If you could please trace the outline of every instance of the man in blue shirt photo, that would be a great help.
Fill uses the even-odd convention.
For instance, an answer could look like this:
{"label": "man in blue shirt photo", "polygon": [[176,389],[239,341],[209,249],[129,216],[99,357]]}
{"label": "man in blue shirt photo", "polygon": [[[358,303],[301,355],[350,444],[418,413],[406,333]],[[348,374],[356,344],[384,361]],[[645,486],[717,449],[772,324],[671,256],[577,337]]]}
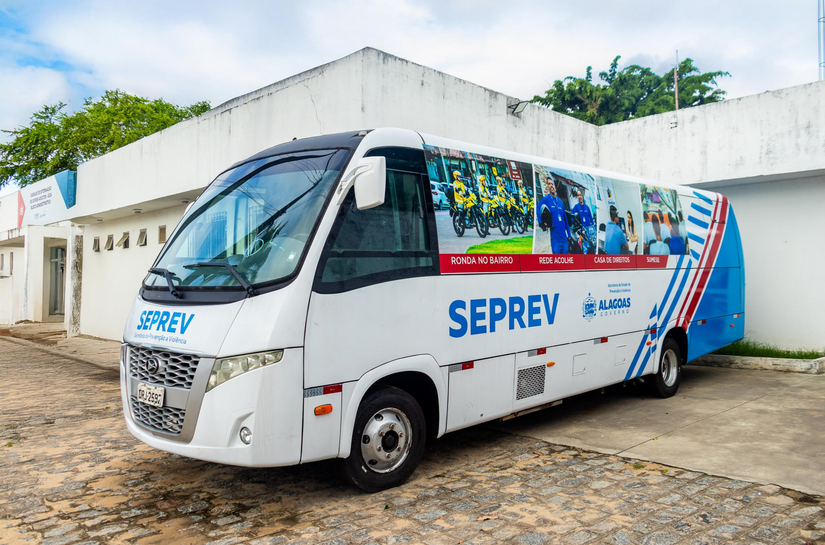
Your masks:
{"label": "man in blue shirt photo", "polygon": [[622,250],[627,250],[627,239],[619,224],[619,215],[615,207],[611,206],[610,211],[610,222],[606,225],[605,240],[605,253],[613,255],[618,255],[622,253]]}
{"label": "man in blue shirt photo", "polygon": [[545,180],[544,186],[547,193],[542,199],[536,209],[537,217],[537,221],[544,232],[549,228],[551,232],[551,245],[553,254],[569,254],[569,248],[568,239],[571,237],[570,230],[564,207],[561,199],[557,197],[555,184],[551,178],[547,177]]}
{"label": "man in blue shirt photo", "polygon": [[588,205],[584,204],[584,200],[582,192],[578,190],[577,196],[578,202],[571,210],[572,213],[578,215],[580,221],[583,227],[587,228],[593,226],[594,223],[591,209]]}

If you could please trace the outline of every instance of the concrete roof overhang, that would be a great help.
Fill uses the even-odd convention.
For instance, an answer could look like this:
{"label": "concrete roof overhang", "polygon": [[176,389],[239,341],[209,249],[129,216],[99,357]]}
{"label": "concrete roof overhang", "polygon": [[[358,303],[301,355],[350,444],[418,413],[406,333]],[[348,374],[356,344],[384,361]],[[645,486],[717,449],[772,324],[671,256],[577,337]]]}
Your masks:
{"label": "concrete roof overhang", "polygon": [[182,205],[193,201],[202,193],[205,187],[150,200],[131,204],[129,206],[100,212],[90,215],[74,217],[69,219],[74,223],[79,224],[90,224],[117,219],[130,216],[137,214],[155,211]]}
{"label": "concrete roof overhang", "polygon": [[18,247],[20,248],[25,247],[25,236],[18,236],[11,238],[4,239],[0,234],[0,247]]}
{"label": "concrete roof overhang", "polygon": [[737,178],[714,180],[709,180],[686,183],[684,185],[690,186],[695,188],[715,191],[727,187],[789,180],[798,179],[820,177],[825,177],[825,169],[815,169],[803,171],[779,173],[774,174]]}

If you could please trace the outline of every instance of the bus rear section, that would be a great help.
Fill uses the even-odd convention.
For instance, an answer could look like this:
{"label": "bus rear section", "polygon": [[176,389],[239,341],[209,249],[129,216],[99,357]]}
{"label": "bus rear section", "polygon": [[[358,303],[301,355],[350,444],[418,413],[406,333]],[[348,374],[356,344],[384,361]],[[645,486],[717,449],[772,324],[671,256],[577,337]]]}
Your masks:
{"label": "bus rear section", "polygon": [[[658,396],[671,396],[678,390],[683,363],[742,335],[744,320],[741,248],[731,210],[722,196],[397,129],[381,129],[291,142],[244,161],[220,176],[182,220],[145,282],[124,333],[123,398],[130,432],[156,448],[222,463],[269,467],[339,457],[349,479],[364,490],[376,491],[400,484],[415,470],[427,437],[541,408],[578,393],[642,377]],[[152,373],[157,355],[175,360],[198,357],[186,393]],[[433,203],[432,183],[454,194],[449,210]],[[146,356],[133,367],[133,353]]]}

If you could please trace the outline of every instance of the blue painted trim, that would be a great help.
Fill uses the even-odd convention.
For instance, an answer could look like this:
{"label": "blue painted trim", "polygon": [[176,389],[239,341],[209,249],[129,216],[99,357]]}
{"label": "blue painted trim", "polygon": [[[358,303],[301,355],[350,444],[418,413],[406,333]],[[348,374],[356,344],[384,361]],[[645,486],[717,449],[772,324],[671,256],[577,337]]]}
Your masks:
{"label": "blue painted trim", "polygon": [[709,224],[696,218],[693,216],[689,216],[688,219],[690,222],[706,230],[709,228]]}
{"label": "blue painted trim", "polygon": [[703,195],[695,191],[692,193],[698,198],[703,201],[712,206],[714,203],[710,198]]}
{"label": "blue painted trim", "polygon": [[691,208],[707,216],[711,216],[711,211],[707,209],[702,207],[695,203],[691,203]]}
{"label": "blue painted trim", "polygon": [[700,254],[694,250],[691,249],[691,254],[697,261],[700,260]]}
{"label": "blue painted trim", "polygon": [[680,255],[678,260],[676,268],[676,272],[672,276],[664,297],[660,306],[659,307],[659,312],[657,318],[661,317],[662,308],[667,301],[678,276],[679,270],[681,269],[684,258],[684,255]]}
{"label": "blue painted trim", "polygon": [[645,369],[650,358],[654,351],[655,346],[651,346],[647,352],[644,359],[641,364],[637,373],[634,378],[640,377]]}
{"label": "blue painted trim", "polygon": [[76,196],[77,176],[76,171],[67,170],[56,174],[54,176],[65,205],[67,209],[72,208],[76,203]]}
{"label": "blue painted trim", "polygon": [[696,235],[692,233],[689,233],[688,236],[689,239],[694,241],[700,244],[704,245],[705,241],[705,239]]}
{"label": "blue painted trim", "polygon": [[635,354],[630,367],[629,368],[624,379],[625,381],[630,379],[632,376],[636,366],[636,364],[647,341],[650,332],[646,332]]}
{"label": "blue painted trim", "polygon": [[[683,277],[677,292],[665,318],[662,323],[666,326],[669,322],[676,305],[678,303],[687,280],[691,269],[692,261],[689,261],[685,270],[685,273]],[[662,328],[657,330],[657,339],[661,337],[664,332],[664,328]]]}

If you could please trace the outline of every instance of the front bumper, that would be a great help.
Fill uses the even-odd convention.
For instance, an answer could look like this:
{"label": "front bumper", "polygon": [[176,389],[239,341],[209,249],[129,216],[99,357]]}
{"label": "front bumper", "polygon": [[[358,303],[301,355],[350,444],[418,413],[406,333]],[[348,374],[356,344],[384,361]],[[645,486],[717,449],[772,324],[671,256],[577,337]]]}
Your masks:
{"label": "front bumper", "polygon": [[[174,404],[185,404],[186,413],[180,434],[174,435],[151,428],[136,420],[130,405],[130,397],[134,395],[139,380],[129,376],[125,365],[121,361],[121,395],[127,427],[136,438],[157,449],[197,459],[224,464],[251,467],[268,467],[292,465],[300,462],[303,412],[303,352],[301,348],[285,349],[280,362],[238,376],[205,393],[205,387],[214,359],[202,357],[191,389],[184,394],[172,388],[167,389]],[[243,426],[252,430],[252,441],[248,446],[239,439],[239,431]]]}

